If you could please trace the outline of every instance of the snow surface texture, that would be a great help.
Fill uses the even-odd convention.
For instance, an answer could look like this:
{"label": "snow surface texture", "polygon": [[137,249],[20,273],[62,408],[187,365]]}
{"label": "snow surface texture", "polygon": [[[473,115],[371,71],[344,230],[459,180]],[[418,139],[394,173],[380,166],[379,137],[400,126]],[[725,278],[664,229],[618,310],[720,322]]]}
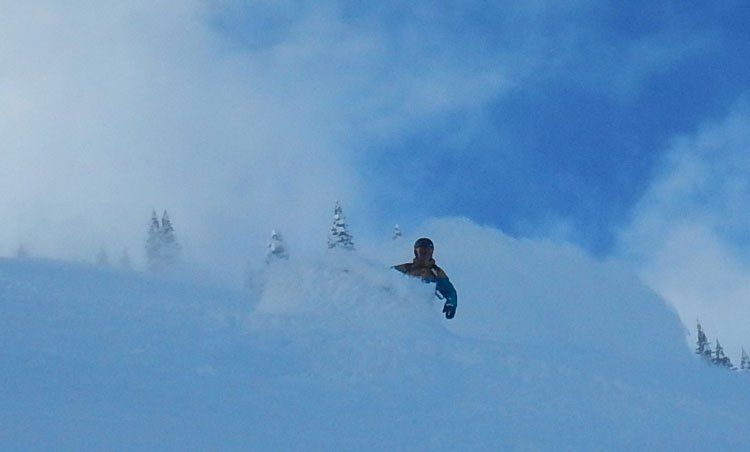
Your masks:
{"label": "snow surface texture", "polygon": [[435,255],[460,292],[457,317],[445,321],[431,287],[397,273],[386,266],[411,259],[411,244],[405,240],[361,253],[333,250],[316,261],[274,261],[247,292],[88,266],[22,259],[0,261],[0,373],[4,387],[0,395],[0,450],[709,450],[741,450],[750,438],[744,415],[750,403],[748,375],[727,372],[704,365],[684,347],[684,330],[673,311],[615,264],[597,262],[572,248],[545,242],[519,241],[463,220],[439,220],[423,228],[436,244]]}

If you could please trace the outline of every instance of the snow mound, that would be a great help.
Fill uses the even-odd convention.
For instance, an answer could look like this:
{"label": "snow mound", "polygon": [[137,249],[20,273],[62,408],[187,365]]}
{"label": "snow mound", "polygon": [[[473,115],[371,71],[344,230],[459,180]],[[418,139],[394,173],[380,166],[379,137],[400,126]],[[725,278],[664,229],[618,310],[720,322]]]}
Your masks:
{"label": "snow mound", "polygon": [[[743,413],[750,402],[745,377],[705,367],[685,350],[681,327],[668,308],[612,265],[595,261],[560,245],[520,241],[457,219],[429,224],[439,262],[448,272],[460,293],[457,318],[446,321],[431,287],[388,268],[393,258],[368,260],[355,253],[335,253],[315,261],[279,261],[268,267],[250,292],[87,266],[28,260],[0,260],[0,370],[5,390],[0,392],[0,450],[739,450],[750,438]],[[672,353],[687,360],[674,362]]]}
{"label": "snow mound", "polygon": [[448,325],[451,331],[463,337],[495,340],[510,344],[536,345],[564,350],[592,350],[626,356],[630,359],[663,360],[685,359],[689,354],[684,341],[686,333],[675,310],[642,283],[637,277],[615,262],[598,261],[572,246],[544,241],[514,239],[493,228],[483,227],[464,219],[433,220],[424,227],[425,234],[432,238],[436,246],[435,257],[448,274],[459,292],[459,306],[456,318]]}
{"label": "snow mound", "polygon": [[442,315],[442,302],[435,297],[435,287],[405,276],[384,265],[363,259],[353,252],[335,251],[314,264],[290,261],[278,262],[269,267],[261,279],[259,303],[248,320],[249,332],[266,336],[285,337],[318,356],[317,365],[331,363],[334,374],[343,371],[361,378],[377,375],[381,378],[388,370],[398,373],[407,368],[416,373],[444,359],[446,345],[454,337],[445,328],[445,320]]}

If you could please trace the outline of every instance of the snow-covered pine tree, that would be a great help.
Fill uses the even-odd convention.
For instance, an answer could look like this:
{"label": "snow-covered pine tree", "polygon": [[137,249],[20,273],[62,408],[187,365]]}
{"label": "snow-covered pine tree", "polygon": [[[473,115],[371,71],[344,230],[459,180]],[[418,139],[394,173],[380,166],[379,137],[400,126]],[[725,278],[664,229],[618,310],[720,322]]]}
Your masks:
{"label": "snow-covered pine tree", "polygon": [[109,258],[104,246],[101,246],[98,254],[97,255],[97,265],[102,266],[109,266]]}
{"label": "snow-covered pine tree", "polygon": [[152,210],[152,215],[145,246],[148,271],[157,271],[161,266],[162,245],[161,234],[161,227],[156,212]]}
{"label": "snow-covered pine tree", "polygon": [[750,372],[750,358],[747,354],[743,347],[741,354],[741,363],[740,370],[747,372]]}
{"label": "snow-covered pine tree", "polygon": [[265,260],[266,264],[269,264],[274,261],[279,260],[285,260],[289,257],[286,246],[283,239],[282,235],[277,231],[273,229],[268,245],[268,249]]}
{"label": "snow-covered pine tree", "polygon": [[713,362],[718,366],[733,369],[734,367],[731,362],[731,361],[724,353],[723,348],[720,343],[717,337],[716,344]]}
{"label": "snow-covered pine tree", "polygon": [[174,266],[178,260],[180,252],[180,246],[176,239],[173,227],[172,227],[170,219],[166,210],[165,210],[162,217],[160,233],[161,245],[161,257],[162,265],[166,268]]}
{"label": "snow-covered pine tree", "polygon": [[697,343],[696,354],[697,354],[708,360],[712,360],[712,352],[710,343],[702,329],[701,324],[697,321],[698,338]]}
{"label": "snow-covered pine tree", "polygon": [[402,237],[402,233],[398,224],[396,224],[394,228],[392,239],[395,240],[400,239],[398,238]]}
{"label": "snow-covered pine tree", "polygon": [[339,201],[336,201],[333,224],[331,230],[328,240],[328,248],[339,248],[349,250],[354,250],[353,236],[348,231],[344,215]]}

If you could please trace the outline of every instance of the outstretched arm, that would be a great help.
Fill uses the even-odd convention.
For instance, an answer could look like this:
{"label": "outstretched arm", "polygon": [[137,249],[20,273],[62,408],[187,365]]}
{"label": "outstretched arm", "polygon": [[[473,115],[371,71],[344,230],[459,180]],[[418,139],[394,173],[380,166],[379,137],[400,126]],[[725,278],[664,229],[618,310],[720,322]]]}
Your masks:
{"label": "outstretched arm", "polygon": [[457,293],[453,285],[450,281],[447,277],[437,279],[436,290],[446,299],[446,303],[454,307],[454,309],[457,305]]}
{"label": "outstretched arm", "polygon": [[447,277],[443,278],[438,278],[437,281],[436,289],[446,300],[442,311],[447,319],[452,319],[455,315],[457,304],[457,294],[455,288]]}

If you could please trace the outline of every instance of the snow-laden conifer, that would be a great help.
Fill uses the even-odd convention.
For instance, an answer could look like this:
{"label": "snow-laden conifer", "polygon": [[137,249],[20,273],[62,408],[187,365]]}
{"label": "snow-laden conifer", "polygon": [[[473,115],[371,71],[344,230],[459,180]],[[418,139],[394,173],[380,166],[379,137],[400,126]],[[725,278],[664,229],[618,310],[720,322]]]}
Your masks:
{"label": "snow-laden conifer", "polygon": [[178,260],[181,249],[179,244],[176,239],[174,229],[166,209],[163,214],[160,222],[154,210],[152,213],[151,221],[146,242],[146,248],[147,266],[150,271],[164,271],[175,265]]}
{"label": "snow-laden conifer", "polygon": [[269,264],[274,261],[279,260],[285,260],[289,257],[286,245],[281,234],[277,230],[273,230],[268,245],[268,249],[265,260],[266,263]]}
{"label": "snow-laden conifer", "polygon": [[750,372],[750,358],[747,354],[743,347],[741,354],[741,361],[740,370],[747,372]]}
{"label": "snow-laden conifer", "polygon": [[396,240],[402,237],[402,233],[398,224],[396,224],[394,228],[392,239],[395,240]]}
{"label": "snow-laden conifer", "polygon": [[342,208],[338,200],[335,207],[333,223],[328,240],[328,248],[337,248],[349,250],[354,250],[353,236],[348,231],[347,225],[345,219]]}
{"label": "snow-laden conifer", "polygon": [[713,361],[717,366],[724,367],[731,369],[734,367],[729,358],[725,354],[722,347],[717,337]]}
{"label": "snow-laden conifer", "polygon": [[711,345],[702,329],[701,325],[698,321],[697,324],[698,335],[696,353],[701,356],[708,360],[712,360],[712,354]]}
{"label": "snow-laden conifer", "polygon": [[162,246],[161,233],[161,227],[156,212],[152,210],[152,215],[149,227],[145,246],[147,265],[148,270],[155,271],[159,269],[161,265],[161,250]]}
{"label": "snow-laden conifer", "polygon": [[179,244],[176,239],[174,229],[172,225],[167,211],[165,210],[162,217],[160,233],[161,241],[161,258],[162,264],[165,268],[174,266],[177,263],[181,249]]}

